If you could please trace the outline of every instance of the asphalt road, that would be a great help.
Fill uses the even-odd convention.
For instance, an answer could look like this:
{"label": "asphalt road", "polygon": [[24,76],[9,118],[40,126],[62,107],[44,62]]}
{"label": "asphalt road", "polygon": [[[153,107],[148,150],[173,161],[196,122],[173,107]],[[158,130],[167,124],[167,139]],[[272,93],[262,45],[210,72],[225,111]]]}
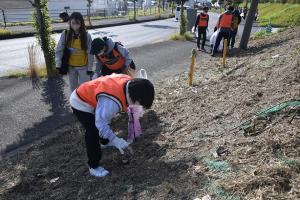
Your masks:
{"label": "asphalt road", "polygon": [[[166,20],[162,20],[143,23],[112,27],[91,30],[89,31],[92,35],[93,38],[101,36],[108,36],[112,38],[117,41],[121,41],[125,46],[129,48],[136,47],[157,42],[158,41],[166,40],[176,31],[178,26],[178,22],[176,22],[172,19],[168,19]],[[29,37],[25,38],[4,40],[0,41],[0,76],[6,75],[8,71],[21,70],[27,69],[28,64],[27,57],[27,48],[29,44],[33,44],[37,40],[33,37]],[[42,57],[42,53],[39,51],[38,60],[38,65],[41,66],[44,64]],[[61,34],[54,34],[53,36],[57,42]]]}

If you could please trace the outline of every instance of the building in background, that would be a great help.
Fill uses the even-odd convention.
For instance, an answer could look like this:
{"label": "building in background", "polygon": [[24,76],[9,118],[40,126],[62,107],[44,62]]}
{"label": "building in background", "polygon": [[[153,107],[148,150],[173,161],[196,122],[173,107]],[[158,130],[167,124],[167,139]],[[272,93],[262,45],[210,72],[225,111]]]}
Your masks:
{"label": "building in background", "polygon": [[[33,9],[30,3],[26,0],[0,0],[0,9],[2,9],[5,15],[5,20],[12,23],[17,22],[24,22],[31,21],[31,14]],[[87,15],[88,5],[87,0],[48,0],[48,7],[49,13],[52,19],[58,19],[61,12],[67,11],[69,14],[73,12],[81,12],[85,16]],[[99,16],[106,16],[117,15],[119,10],[122,8],[122,4],[124,4],[124,0],[94,0],[91,6],[91,14]],[[4,21],[3,15],[1,13],[0,18],[0,22]]]}
{"label": "building in background", "polygon": [[[62,12],[66,10],[69,12],[73,12],[75,11],[80,12],[84,15],[88,14],[87,13],[88,6],[87,5],[87,0],[48,0],[48,7],[49,11],[53,11]],[[108,16],[117,14],[118,9],[120,1],[118,0],[94,0],[92,4],[91,5],[91,13],[94,14],[103,15]]]}

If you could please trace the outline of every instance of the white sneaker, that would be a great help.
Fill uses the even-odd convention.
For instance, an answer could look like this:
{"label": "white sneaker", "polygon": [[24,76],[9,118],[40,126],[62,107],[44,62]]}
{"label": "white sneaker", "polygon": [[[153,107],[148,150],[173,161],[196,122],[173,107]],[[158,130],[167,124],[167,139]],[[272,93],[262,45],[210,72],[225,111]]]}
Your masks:
{"label": "white sneaker", "polygon": [[102,167],[100,166],[94,169],[92,168],[90,168],[89,171],[92,176],[99,177],[104,177],[110,173],[105,169]]}

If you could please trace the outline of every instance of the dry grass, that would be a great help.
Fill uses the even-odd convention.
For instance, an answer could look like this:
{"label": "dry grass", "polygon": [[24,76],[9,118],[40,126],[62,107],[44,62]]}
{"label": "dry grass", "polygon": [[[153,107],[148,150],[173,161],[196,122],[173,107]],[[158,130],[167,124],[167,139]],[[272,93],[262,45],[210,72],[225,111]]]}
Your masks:
{"label": "dry grass", "polygon": [[187,32],[183,35],[178,34],[180,33],[176,33],[172,35],[171,35],[170,39],[172,40],[179,41],[177,40],[182,41],[192,41],[194,39],[194,35],[192,33],[188,32]]}
{"label": "dry grass", "polygon": [[39,71],[37,65],[37,47],[34,44],[28,45],[27,51],[28,50],[29,73],[32,83],[33,88],[39,88],[40,82],[39,75]]}
{"label": "dry grass", "polygon": [[11,35],[11,32],[9,30],[1,29],[0,30],[0,37]]}
{"label": "dry grass", "polygon": [[38,67],[37,64],[37,48],[34,44],[30,44],[27,48],[28,58],[28,70],[17,70],[9,71],[4,77],[11,78],[30,77],[32,81],[32,84],[34,88],[38,87],[39,83],[39,79],[42,78],[47,77],[47,71],[45,67]]}

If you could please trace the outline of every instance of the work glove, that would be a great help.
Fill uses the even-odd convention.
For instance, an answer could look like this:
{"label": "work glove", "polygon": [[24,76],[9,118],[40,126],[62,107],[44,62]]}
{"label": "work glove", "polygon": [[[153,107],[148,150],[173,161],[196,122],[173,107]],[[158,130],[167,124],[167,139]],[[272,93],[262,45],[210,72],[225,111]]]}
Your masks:
{"label": "work glove", "polygon": [[86,74],[91,76],[91,74],[92,76],[94,72],[93,71],[89,71],[89,69],[86,73]]}
{"label": "work glove", "polygon": [[128,147],[129,146],[129,142],[128,144],[124,139],[116,137],[117,138],[115,138],[111,141],[112,145],[116,147],[120,152],[122,154],[124,154],[124,149]]}
{"label": "work glove", "polygon": [[195,33],[196,29],[196,27],[194,25],[191,30],[192,33]]}

